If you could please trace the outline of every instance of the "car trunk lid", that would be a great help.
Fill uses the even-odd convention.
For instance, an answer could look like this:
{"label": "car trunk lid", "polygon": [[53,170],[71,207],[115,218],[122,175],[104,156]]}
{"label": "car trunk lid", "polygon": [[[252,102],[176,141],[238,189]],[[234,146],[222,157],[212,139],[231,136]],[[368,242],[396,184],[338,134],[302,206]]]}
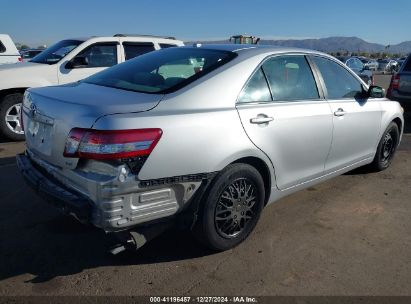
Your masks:
{"label": "car trunk lid", "polygon": [[78,158],[68,158],[63,156],[66,139],[71,129],[76,128],[92,128],[95,121],[99,118],[106,115],[149,111],[158,105],[163,96],[159,94],[146,94],[122,90],[83,83],[77,83],[58,87],[51,87],[35,89],[30,89],[24,101],[23,114],[23,123],[25,131],[27,147],[34,155],[51,164],[58,167],[72,169],[77,166]]}

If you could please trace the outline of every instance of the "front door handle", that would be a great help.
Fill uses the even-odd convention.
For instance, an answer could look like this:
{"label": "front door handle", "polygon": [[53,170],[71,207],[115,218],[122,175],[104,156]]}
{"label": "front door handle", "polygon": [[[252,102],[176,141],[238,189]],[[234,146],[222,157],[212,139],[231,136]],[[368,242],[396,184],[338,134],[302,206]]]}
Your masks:
{"label": "front door handle", "polygon": [[266,124],[274,120],[274,118],[273,117],[269,117],[265,115],[258,115],[257,117],[250,119],[250,123],[255,124]]}
{"label": "front door handle", "polygon": [[334,112],[334,115],[337,116],[343,116],[347,113],[341,108],[338,109],[338,110]]}

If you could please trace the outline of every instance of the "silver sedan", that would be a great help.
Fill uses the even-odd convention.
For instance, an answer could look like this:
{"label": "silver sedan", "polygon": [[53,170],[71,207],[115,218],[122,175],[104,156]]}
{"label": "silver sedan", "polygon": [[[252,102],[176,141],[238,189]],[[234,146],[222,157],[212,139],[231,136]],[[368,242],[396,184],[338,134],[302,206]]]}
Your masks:
{"label": "silver sedan", "polygon": [[28,150],[17,158],[18,166],[27,181],[37,192],[79,219],[111,232],[131,231],[127,244],[133,243],[138,248],[155,233],[147,232],[179,222],[191,229],[203,243],[217,250],[225,250],[234,247],[248,237],[256,225],[264,206],[285,196],[361,166],[378,171],[388,167],[400,142],[404,126],[402,110],[399,104],[385,98],[383,89],[375,86],[368,87],[356,74],[331,56],[315,51],[297,49],[239,45],[196,45],[192,47],[171,48],[149,53],[94,75],[80,82],[62,86],[29,89],[24,98],[22,116]]}

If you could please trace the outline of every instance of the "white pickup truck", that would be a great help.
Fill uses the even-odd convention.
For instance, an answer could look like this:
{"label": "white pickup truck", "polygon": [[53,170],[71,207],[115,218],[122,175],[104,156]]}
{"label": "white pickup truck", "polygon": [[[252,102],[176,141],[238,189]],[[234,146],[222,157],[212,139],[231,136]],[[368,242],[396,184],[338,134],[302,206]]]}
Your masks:
{"label": "white pickup truck", "polygon": [[64,84],[80,80],[114,65],[151,51],[169,47],[182,46],[183,42],[171,37],[163,37],[144,35],[131,35],[117,34],[111,37],[94,37],[63,40],[51,46],[28,62],[17,64],[0,65],[0,130],[1,134],[12,140],[24,140],[24,132],[20,123],[20,109],[24,91],[29,88]]}
{"label": "white pickup truck", "polygon": [[0,34],[0,65],[5,64],[21,62],[22,58],[14,43],[9,35],[5,34]]}

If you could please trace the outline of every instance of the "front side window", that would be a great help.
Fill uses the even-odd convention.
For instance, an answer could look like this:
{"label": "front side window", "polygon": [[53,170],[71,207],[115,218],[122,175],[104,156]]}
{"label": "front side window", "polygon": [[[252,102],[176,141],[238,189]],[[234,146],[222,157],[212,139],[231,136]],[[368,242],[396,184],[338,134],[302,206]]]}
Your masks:
{"label": "front side window", "polygon": [[87,68],[110,67],[117,64],[117,44],[111,43],[106,44],[105,42],[100,44],[95,44],[89,47],[77,55],[76,57],[84,57],[87,63]]}
{"label": "front side window", "polygon": [[144,43],[134,42],[136,43],[128,42],[124,42],[123,44],[125,55],[125,60],[128,60],[144,54],[155,50],[154,45],[153,43]]}
{"label": "front side window", "polygon": [[260,67],[249,80],[246,85],[241,92],[238,99],[238,103],[261,102],[272,102],[272,100],[268,85],[264,73]]}
{"label": "front side window", "polygon": [[290,55],[288,56],[279,56],[268,59],[263,65],[262,68],[267,78],[270,87],[273,100],[277,102],[288,101],[308,100],[319,99],[318,91],[315,80],[310,67],[305,57],[301,55]]}
{"label": "front side window", "polygon": [[84,42],[77,40],[63,40],[51,46],[43,51],[32,59],[31,62],[46,64],[55,64],[61,60],[69,53],[79,45]]}
{"label": "front side window", "polygon": [[361,96],[363,92],[363,89],[361,84],[347,69],[331,60],[321,57],[312,57],[313,60],[317,66],[323,77],[328,94],[328,99],[336,99],[353,98]]}
{"label": "front side window", "polygon": [[103,71],[85,79],[84,82],[104,86],[133,91],[145,93],[169,93],[181,88],[195,80],[218,68],[237,56],[234,52],[197,48],[169,48],[154,52],[150,52],[136,58]]}

